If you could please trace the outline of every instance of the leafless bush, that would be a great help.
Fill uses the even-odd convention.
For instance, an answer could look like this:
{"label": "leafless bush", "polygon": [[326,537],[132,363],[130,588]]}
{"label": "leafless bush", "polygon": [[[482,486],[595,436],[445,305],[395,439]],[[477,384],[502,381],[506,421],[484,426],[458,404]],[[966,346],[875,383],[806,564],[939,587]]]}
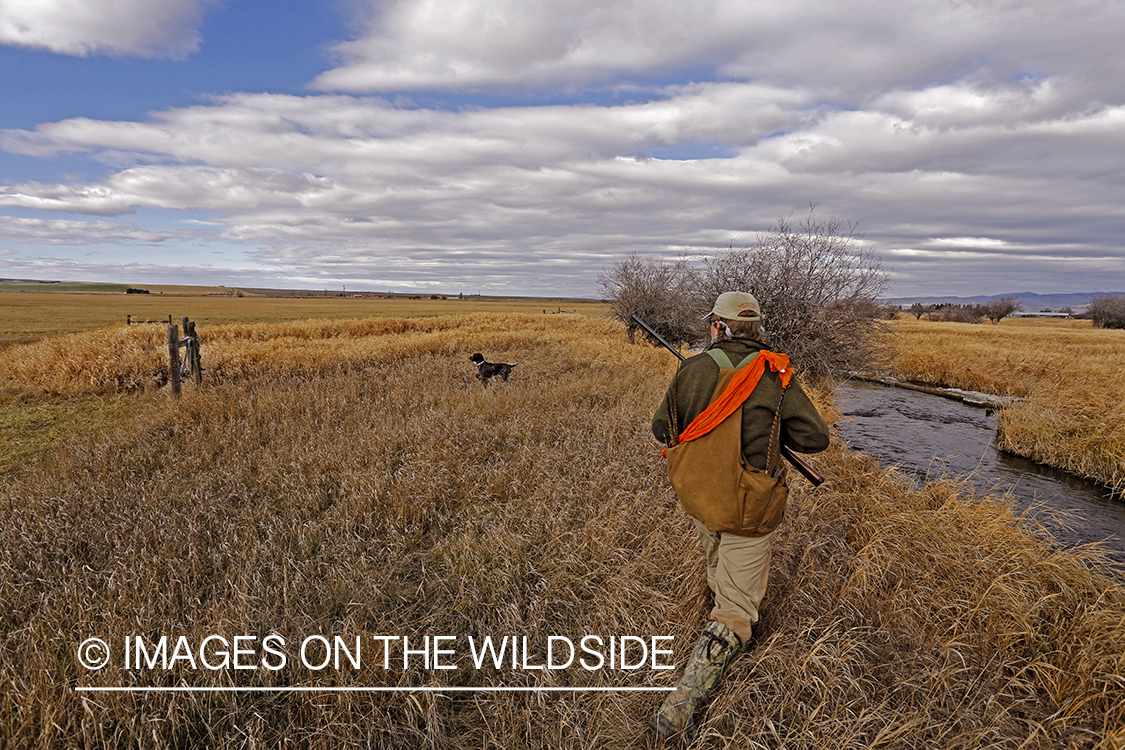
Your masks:
{"label": "leafless bush", "polygon": [[978,324],[982,322],[985,316],[980,306],[976,305],[964,305],[948,304],[939,307],[933,316],[943,322],[954,322]]}
{"label": "leafless bush", "polygon": [[709,305],[721,292],[733,290],[750,291],[761,303],[771,347],[789,354],[804,369],[823,374],[868,368],[883,356],[884,310],[877,300],[889,287],[889,277],[871,251],[862,247],[856,225],[836,218],[821,219],[812,211],[797,224],[788,218],[780,218],[775,227],[748,246],[730,249],[705,262],[695,294],[698,306]]}
{"label": "leafless bush", "polygon": [[665,259],[633,253],[613,264],[611,268],[599,274],[600,292],[610,305],[610,316],[625,324],[629,341],[632,342],[639,327],[631,318],[635,314],[673,345],[680,345],[700,336],[699,318],[705,311],[696,311],[692,306],[695,273],[684,260],[670,262]]}
{"label": "leafless bush", "polygon": [[1098,295],[1093,298],[1088,308],[1088,315],[1096,328],[1113,329],[1125,329],[1125,295]]}
{"label": "leafless bush", "polygon": [[982,316],[990,320],[995,324],[1005,317],[1023,309],[1022,305],[1016,297],[1012,296],[1006,296],[993,299],[980,306],[979,310]]}

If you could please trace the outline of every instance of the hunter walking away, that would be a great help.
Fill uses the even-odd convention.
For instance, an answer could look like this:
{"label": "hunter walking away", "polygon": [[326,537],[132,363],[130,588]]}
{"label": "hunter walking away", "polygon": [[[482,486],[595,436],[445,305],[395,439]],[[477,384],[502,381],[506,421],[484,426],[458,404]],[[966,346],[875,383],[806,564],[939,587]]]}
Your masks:
{"label": "hunter walking away", "polygon": [[788,493],[787,470],[780,457],[782,443],[807,454],[827,449],[829,428],[792,373],[787,355],[769,351],[762,325],[763,316],[757,298],[746,292],[721,293],[708,314],[711,341],[705,352],[682,362],[653,418],[652,433],[666,447],[669,474],[682,507],[692,518],[706,563],[707,585],[714,600],[710,618],[677,685],[653,718],[652,727],[662,741],[679,744],[693,739],[693,716],[700,702],[715,688],[728,664],[750,643],[768,581],[773,532],[784,516]]}

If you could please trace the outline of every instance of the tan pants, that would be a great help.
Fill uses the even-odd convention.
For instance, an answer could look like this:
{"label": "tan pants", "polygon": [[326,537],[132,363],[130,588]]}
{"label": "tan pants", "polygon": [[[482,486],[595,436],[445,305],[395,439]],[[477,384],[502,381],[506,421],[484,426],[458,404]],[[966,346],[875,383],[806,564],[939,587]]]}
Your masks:
{"label": "tan pants", "polygon": [[748,537],[727,533],[722,534],[711,531],[701,521],[693,518],[705,556],[708,582],[716,597],[710,618],[722,623],[732,630],[744,645],[750,639],[753,624],[759,620],[759,606],[767,586],[771,556],[773,532],[760,537]]}

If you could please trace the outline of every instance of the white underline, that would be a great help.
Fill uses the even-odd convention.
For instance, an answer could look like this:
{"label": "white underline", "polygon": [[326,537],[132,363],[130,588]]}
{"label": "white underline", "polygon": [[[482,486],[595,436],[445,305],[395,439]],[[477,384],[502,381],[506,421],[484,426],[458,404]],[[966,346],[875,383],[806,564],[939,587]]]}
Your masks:
{"label": "white underline", "polygon": [[675,687],[478,687],[282,687],[234,687],[230,686],[210,687],[194,687],[190,686],[170,687],[111,687],[74,687],[75,692],[672,692]]}

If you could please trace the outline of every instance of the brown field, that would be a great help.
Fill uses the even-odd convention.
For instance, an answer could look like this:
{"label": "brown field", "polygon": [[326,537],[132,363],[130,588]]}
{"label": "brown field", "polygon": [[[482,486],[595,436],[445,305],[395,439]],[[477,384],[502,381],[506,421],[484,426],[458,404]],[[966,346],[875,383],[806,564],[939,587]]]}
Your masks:
{"label": "brown field", "polygon": [[[648,720],[662,698],[658,693],[77,693],[76,687],[132,686],[645,687],[672,684],[676,671],[476,669],[465,656],[468,636],[527,635],[536,664],[549,636],[674,635],[674,663],[682,667],[705,619],[702,562],[686,518],[676,507],[647,424],[676,361],[661,349],[626,344],[620,326],[589,316],[485,315],[215,326],[203,328],[206,383],[174,402],[157,389],[162,332],[122,326],[0,351],[1,387],[22,404],[104,398],[135,388],[131,409],[117,420],[29,458],[0,478],[0,739],[2,747],[645,748]],[[1125,738],[1125,589],[1090,551],[1057,551],[1000,499],[976,497],[956,483],[932,483],[917,492],[863,456],[833,448],[812,460],[830,479],[818,490],[796,479],[789,516],[778,533],[772,577],[754,649],[736,661],[702,716],[701,748],[1121,748]],[[453,635],[460,655],[453,670],[383,668],[382,658],[316,671],[291,660],[285,669],[124,668],[119,657],[98,672],[77,663],[77,644],[95,635],[118,647],[126,636],[185,638],[196,646],[209,635],[266,637],[283,636],[292,657],[303,636]],[[510,383],[481,388],[466,357],[475,350],[519,365]],[[812,393],[830,416],[830,391]]]}
{"label": "brown field", "polygon": [[998,413],[998,442],[1003,449],[1043,463],[1083,475],[1118,489],[1125,487],[1125,331],[1094,329],[1088,320],[1007,319],[996,325],[900,320],[895,323],[895,355],[890,373],[903,380],[1026,398]]}
{"label": "brown field", "polygon": [[0,347],[83,331],[89,331],[125,323],[129,315],[135,321],[167,321],[170,315],[176,324],[185,315],[202,326],[236,323],[299,321],[309,319],[354,319],[374,317],[420,316],[518,312],[532,314],[554,313],[560,310],[591,316],[602,316],[606,308],[601,302],[548,299],[467,297],[462,300],[451,298],[445,300],[365,297],[281,297],[212,295],[226,288],[155,286],[144,286],[153,292],[148,295],[127,295],[123,293],[0,291]]}
{"label": "brown field", "polygon": [[[73,293],[108,294],[124,294],[131,285],[124,283],[53,281],[26,281],[0,280],[0,292]],[[148,290],[154,294],[193,295],[216,294],[234,294],[237,289],[223,286],[173,285],[139,285],[135,287]]]}

